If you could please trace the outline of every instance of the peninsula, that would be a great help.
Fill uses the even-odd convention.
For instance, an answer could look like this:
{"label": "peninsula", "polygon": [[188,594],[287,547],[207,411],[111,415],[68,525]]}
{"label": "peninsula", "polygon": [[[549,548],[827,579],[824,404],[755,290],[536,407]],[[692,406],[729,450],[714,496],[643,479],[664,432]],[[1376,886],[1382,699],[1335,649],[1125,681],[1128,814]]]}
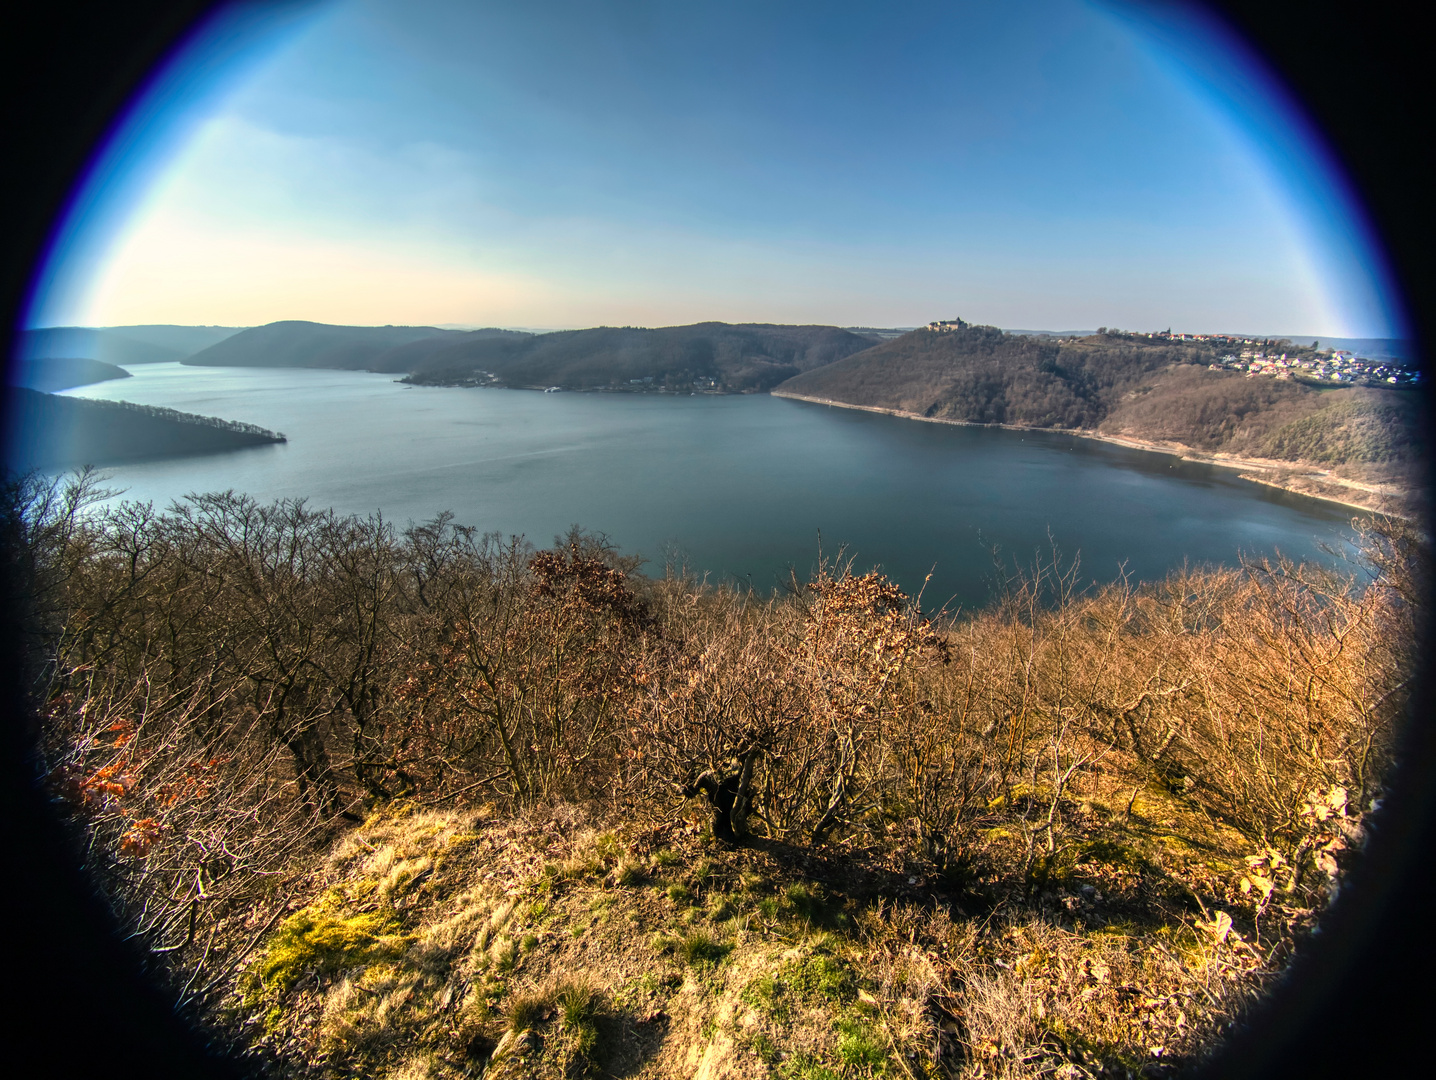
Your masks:
{"label": "peninsula", "polygon": [[45,392],[51,392],[108,381],[129,378],[131,373],[116,365],[85,357],[21,357],[15,361],[9,373],[9,385]]}
{"label": "peninsula", "polygon": [[286,442],[285,435],[254,425],[126,402],[66,397],[24,388],[10,389],[3,461],[12,470],[52,469],[208,453]]}

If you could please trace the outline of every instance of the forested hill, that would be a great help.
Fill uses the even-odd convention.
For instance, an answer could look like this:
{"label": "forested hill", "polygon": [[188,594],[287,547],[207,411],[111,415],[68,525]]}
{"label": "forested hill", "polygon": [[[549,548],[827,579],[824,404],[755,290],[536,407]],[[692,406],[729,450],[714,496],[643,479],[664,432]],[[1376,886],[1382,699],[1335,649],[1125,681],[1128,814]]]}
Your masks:
{"label": "forested hill", "polygon": [[[1412,466],[1422,458],[1423,442],[1418,390],[1363,386],[1319,386],[1296,379],[1209,369],[1229,347],[1216,342],[1183,341],[1112,332],[1077,338],[1041,338],[1008,334],[993,327],[963,326],[948,330],[923,329],[784,382],[775,392],[853,405],[893,410],[932,419],[1041,428],[1081,429],[1134,439],[1179,444],[1199,450],[1330,466]],[[1312,350],[1288,345],[1283,348],[1298,357]]]}
{"label": "forested hill", "polygon": [[25,330],[16,335],[15,359],[20,361],[50,357],[69,357],[86,358],[122,366],[179,361],[236,333],[238,328],[214,326],[136,325],[104,328],[78,327],[53,327]]}
{"label": "forested hill", "polygon": [[870,347],[875,339],[831,326],[708,323],[651,329],[603,327],[509,339],[465,339],[430,348],[427,343],[404,350],[411,365],[410,382],[432,386],[492,380],[510,386],[559,386],[575,389],[642,386],[692,392],[694,388],[732,391],[767,390],[790,377],[831,363]]}
{"label": "forested hill", "polygon": [[650,389],[740,391],[769,389],[787,378],[864,350],[879,339],[828,326],[732,325],[717,322],[657,329],[604,327],[540,334],[494,329],[455,331],[424,327],[345,327],[306,322],[280,322],[244,331],[184,361],[193,365],[345,368],[406,374],[413,384],[432,385]]}
{"label": "forested hill", "polygon": [[[465,332],[428,327],[388,326],[375,327],[330,325],[305,321],[282,321],[244,330],[187,358],[184,363],[200,366],[329,368],[367,370],[402,371],[408,369],[386,365],[385,357],[402,347],[427,340],[438,342],[467,336]],[[480,334],[502,334],[506,331],[476,331]]]}
{"label": "forested hill", "polygon": [[1011,335],[991,326],[963,326],[950,331],[917,330],[821,369],[797,376],[782,384],[781,391],[859,405],[892,409],[932,418],[1041,427],[1089,428],[1097,426],[1125,393],[1174,364],[1208,364],[1217,358],[1215,349],[1197,342],[1153,342],[1125,335],[1101,334],[1079,339],[1058,339]]}
{"label": "forested hill", "polygon": [[251,424],[189,414],[163,408],[120,402],[67,397],[16,387],[8,392],[9,415],[2,426],[6,437],[0,464],[17,473],[39,468],[59,468],[225,451],[285,441],[285,436]]}

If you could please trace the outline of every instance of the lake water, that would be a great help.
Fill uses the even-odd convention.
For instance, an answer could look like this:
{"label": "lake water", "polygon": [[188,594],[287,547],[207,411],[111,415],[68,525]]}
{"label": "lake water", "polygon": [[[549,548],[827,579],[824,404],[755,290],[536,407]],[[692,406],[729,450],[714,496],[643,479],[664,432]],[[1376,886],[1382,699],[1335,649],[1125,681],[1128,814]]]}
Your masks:
{"label": "lake water", "polygon": [[673,552],[714,579],[743,580],[766,592],[794,565],[802,576],[825,553],[845,545],[861,570],[877,564],[911,591],[933,570],[925,605],[985,603],[992,572],[991,545],[1028,562],[1051,534],[1066,555],[1080,554],[1083,579],[1110,581],[1123,565],[1138,580],[1155,579],[1184,562],[1233,564],[1240,554],[1323,558],[1320,547],[1349,537],[1350,510],[1243,481],[1227,470],[1066,436],[937,425],[768,397],[595,394],[405,387],[386,375],[350,372],[206,368],[158,364],[133,367],[133,378],[69,391],[76,396],[118,399],[254,423],[288,434],[289,443],[214,455],[117,466],[106,470],[126,497],[165,504],[190,492],[235,489],[262,499],[301,498],[351,514],[378,511],[400,524],[451,510],[459,522],[545,544],[574,524],[604,532],[625,552],[645,555],[654,573]]}

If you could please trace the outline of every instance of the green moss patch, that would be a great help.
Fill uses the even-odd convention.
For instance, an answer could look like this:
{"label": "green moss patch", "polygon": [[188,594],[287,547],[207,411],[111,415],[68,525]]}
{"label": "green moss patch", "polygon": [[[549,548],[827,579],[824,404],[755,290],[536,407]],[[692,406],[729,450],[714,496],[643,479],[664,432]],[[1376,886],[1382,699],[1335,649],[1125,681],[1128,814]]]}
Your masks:
{"label": "green moss patch", "polygon": [[858,988],[857,980],[849,963],[826,953],[818,952],[801,961],[786,965],[781,976],[784,983],[798,994],[844,1003],[850,1002],[856,998]]}
{"label": "green moss patch", "polygon": [[303,976],[310,973],[330,974],[402,954],[408,943],[396,918],[388,912],[344,913],[331,893],[316,904],[295,913],[280,924],[249,972],[256,990],[288,990]]}

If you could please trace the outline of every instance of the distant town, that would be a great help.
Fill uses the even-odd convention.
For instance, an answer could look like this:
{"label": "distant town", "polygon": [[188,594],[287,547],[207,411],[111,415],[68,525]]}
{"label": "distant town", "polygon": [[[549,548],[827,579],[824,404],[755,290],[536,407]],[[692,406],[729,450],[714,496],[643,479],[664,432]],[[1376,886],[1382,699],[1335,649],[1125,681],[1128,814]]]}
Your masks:
{"label": "distant town", "polygon": [[[1418,385],[1421,380],[1419,371],[1395,361],[1367,359],[1344,350],[1298,346],[1284,339],[1246,337],[1220,334],[1191,334],[1173,333],[1169,330],[1156,332],[1130,332],[1102,327],[1096,332],[1101,335],[1151,341],[1188,342],[1231,351],[1208,365],[1211,370],[1241,371],[1248,377],[1298,378],[1335,384],[1358,385]],[[931,322],[926,328],[931,332],[946,333],[968,328],[969,324],[960,319]]]}
{"label": "distant town", "polygon": [[1209,365],[1211,369],[1242,371],[1249,377],[1267,376],[1286,380],[1295,376],[1336,383],[1358,384],[1378,382],[1395,385],[1414,385],[1420,383],[1420,372],[1389,361],[1378,361],[1359,357],[1342,350],[1313,351],[1310,355],[1278,350],[1282,344],[1241,341],[1244,348]]}

